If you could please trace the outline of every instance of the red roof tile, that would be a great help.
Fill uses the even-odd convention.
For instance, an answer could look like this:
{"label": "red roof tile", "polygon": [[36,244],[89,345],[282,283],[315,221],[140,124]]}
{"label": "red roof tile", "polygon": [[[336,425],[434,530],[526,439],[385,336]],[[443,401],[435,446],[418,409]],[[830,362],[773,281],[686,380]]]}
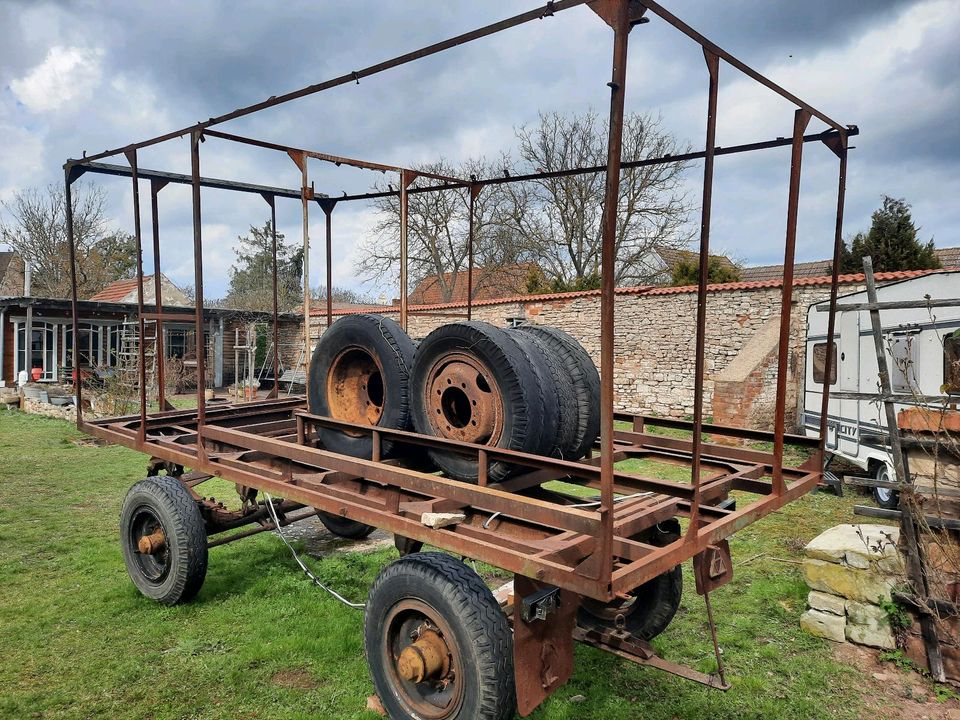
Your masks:
{"label": "red roof tile", "polygon": [[[119,302],[131,292],[137,289],[138,283],[136,278],[131,279],[117,280],[109,284],[99,292],[89,298],[90,301],[109,302]],[[152,279],[152,275],[143,277],[145,286]]]}

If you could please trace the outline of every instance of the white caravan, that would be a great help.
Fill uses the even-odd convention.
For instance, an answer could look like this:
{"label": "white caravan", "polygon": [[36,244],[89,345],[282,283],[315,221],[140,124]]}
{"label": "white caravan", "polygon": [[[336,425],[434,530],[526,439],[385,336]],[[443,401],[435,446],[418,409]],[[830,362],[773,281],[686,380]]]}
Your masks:
{"label": "white caravan", "polygon": [[[880,310],[880,315],[893,393],[934,396],[946,393],[960,395],[960,309],[953,307]],[[886,423],[883,404],[864,400],[838,399],[831,396],[829,402],[826,447],[827,451],[862,468],[877,481],[890,482],[894,477],[889,451],[881,444],[862,442],[863,434],[886,434]],[[869,312],[849,310],[837,313],[831,391],[879,394],[878,367]],[[806,435],[819,436],[823,384],[827,345],[828,312],[818,312],[817,307],[829,303],[819,302],[808,308],[803,425]],[[960,271],[943,271],[879,286],[877,292],[879,302],[932,299],[943,300],[960,298]],[[894,490],[874,487],[874,499],[883,507],[896,507],[897,498]],[[840,297],[837,305],[868,302],[865,290]],[[897,412],[907,405],[897,405]]]}

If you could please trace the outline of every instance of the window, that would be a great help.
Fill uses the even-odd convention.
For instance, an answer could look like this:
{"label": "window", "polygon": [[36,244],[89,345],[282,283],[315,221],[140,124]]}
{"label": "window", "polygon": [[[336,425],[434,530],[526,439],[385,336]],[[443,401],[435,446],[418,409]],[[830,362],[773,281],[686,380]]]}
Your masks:
{"label": "window", "polygon": [[25,369],[31,376],[34,368],[40,369],[40,380],[52,381],[57,379],[56,354],[57,326],[52,323],[33,321],[31,327],[31,339],[28,345],[26,341],[26,322],[21,321],[16,323],[16,374]]}
{"label": "window", "polygon": [[[818,384],[823,384],[826,366],[827,352],[827,347],[828,343],[818,343],[813,346],[813,381]],[[831,346],[832,350],[830,363],[831,367],[829,384],[832,385],[836,383],[837,377],[837,352],[836,345],[834,342]]]}
{"label": "window", "polygon": [[917,390],[918,386],[916,376],[916,354],[917,346],[915,333],[908,334],[892,334],[888,336],[888,345],[891,358],[889,370],[892,390],[896,393],[911,393]]}
{"label": "window", "polygon": [[[77,344],[79,356],[79,365],[83,368],[90,368],[101,364],[102,346],[102,330],[101,326],[88,323],[78,323],[78,336],[79,340]],[[73,327],[69,325],[65,327],[64,338],[64,366],[73,367]]]}
{"label": "window", "polygon": [[944,337],[944,392],[947,394],[960,394],[960,329]]}

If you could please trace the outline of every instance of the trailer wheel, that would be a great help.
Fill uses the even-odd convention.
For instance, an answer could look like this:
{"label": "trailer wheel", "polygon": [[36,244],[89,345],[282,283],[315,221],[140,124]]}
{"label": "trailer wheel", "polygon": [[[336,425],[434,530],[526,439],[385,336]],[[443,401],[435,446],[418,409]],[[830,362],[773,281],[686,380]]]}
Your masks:
{"label": "trailer wheel", "polygon": [[147,478],[133,485],[126,495],[121,511],[120,524],[122,553],[129,574],[137,589],[146,597],[168,605],[172,605],[188,601],[198,593],[204,581],[207,568],[208,556],[206,529],[196,501],[179,480],[168,476],[157,476]]}
{"label": "trailer wheel", "polygon": [[[892,488],[880,487],[874,486],[872,490],[873,499],[878,506],[888,509],[897,509],[899,506],[899,493]],[[891,474],[889,468],[885,463],[881,462],[876,465],[874,476],[876,481],[883,482],[891,482]]]}
{"label": "trailer wheel", "polygon": [[[639,639],[650,640],[662,633],[674,618],[681,602],[683,585],[682,568],[678,565],[630,592],[628,598],[605,604],[585,597],[581,600],[581,606],[578,616],[578,623],[581,627],[603,631],[623,628]],[[680,538],[680,526],[676,518],[657,525],[644,541],[659,548]]]}
{"label": "trailer wheel", "polygon": [[[379,426],[394,429],[407,429],[410,423],[409,374],[413,364],[414,344],[394,320],[368,313],[341,317],[323,334],[312,356],[308,394],[309,407],[313,413],[361,425]],[[324,446],[334,452],[368,459],[372,457],[373,440],[370,434],[319,427],[318,434]],[[381,444],[381,457],[388,456],[394,444],[386,437]]]}
{"label": "trailer wheel", "polygon": [[390,718],[485,720],[506,720],[514,717],[516,706],[512,637],[507,620],[495,598],[477,574],[460,561],[442,553],[420,553],[408,555],[386,567],[375,581],[369,593],[365,614],[365,650],[375,689]]}
{"label": "trailer wheel", "polygon": [[600,380],[598,371],[591,357],[577,341],[564,331],[549,326],[537,325],[520,325],[515,329],[536,336],[546,345],[549,353],[560,361],[565,368],[576,402],[575,431],[569,445],[564,449],[564,458],[574,460],[584,457],[591,449],[599,434],[600,416]]}
{"label": "trailer wheel", "polygon": [[349,539],[359,540],[364,539],[377,529],[375,527],[337,515],[322,512],[317,516],[328,531],[337,536]]}
{"label": "trailer wheel", "polygon": [[[540,379],[525,352],[509,333],[486,323],[473,321],[446,324],[431,332],[418,346],[411,384],[413,424],[419,433],[462,441],[535,453],[539,452],[544,416],[544,394]],[[478,477],[478,460],[453,451],[430,448],[428,452],[434,463],[450,477],[467,482],[476,482]],[[493,460],[489,465],[488,476],[490,482],[501,482],[515,470],[513,464]]]}

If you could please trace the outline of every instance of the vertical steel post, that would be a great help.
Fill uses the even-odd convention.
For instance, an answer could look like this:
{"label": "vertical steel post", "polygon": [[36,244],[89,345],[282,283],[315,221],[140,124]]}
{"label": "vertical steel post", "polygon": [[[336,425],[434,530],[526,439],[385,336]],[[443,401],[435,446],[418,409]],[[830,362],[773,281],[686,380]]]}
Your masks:
{"label": "vertical steel post", "polygon": [[627,0],[619,0],[612,10],[612,16],[608,21],[614,32],[609,119],[607,165],[603,212],[602,256],[601,261],[601,424],[600,432],[601,450],[601,497],[600,512],[601,534],[598,551],[602,562],[600,580],[608,585],[612,575],[612,555],[614,500],[614,460],[613,445],[614,423],[614,342],[616,237],[624,113],[624,103],[629,26],[629,4]]}
{"label": "vertical steel post", "polygon": [[325,228],[326,232],[325,243],[326,298],[326,328],[329,329],[332,324],[332,213],[336,203],[334,202],[327,202],[322,205],[325,215]]}
{"label": "vertical steel post", "polygon": [[206,402],[205,397],[205,348],[203,313],[204,306],[203,302],[202,233],[201,209],[200,158],[199,148],[202,136],[201,130],[192,130],[190,138],[191,152],[192,202],[194,241],[195,288],[195,309],[194,324],[196,337],[195,341],[197,361],[197,446],[198,458],[204,460],[206,455],[202,436],[205,423]]}
{"label": "vertical steel post", "polygon": [[[77,269],[71,186],[74,179],[73,174],[73,166],[67,164],[65,168],[65,209],[66,231],[71,273],[71,296],[73,349],[72,360],[74,379],[74,390],[77,418],[77,425],[80,429],[83,423],[82,410],[82,382],[77,349],[77,340],[79,329],[79,310]],[[30,357],[30,345],[31,339],[28,335],[25,339],[25,357]]]}
{"label": "vertical steel post", "polygon": [[272,300],[273,322],[273,364],[274,370],[273,397],[279,397],[279,376],[280,372],[279,349],[279,298],[278,275],[278,254],[276,218],[275,195],[265,196],[269,204],[271,212],[272,258]]}
{"label": "vertical steel post", "polygon": [[827,335],[827,352],[825,360],[820,422],[820,438],[819,449],[821,470],[825,461],[830,388],[830,380],[833,372],[838,372],[834,365],[833,358],[834,352],[835,318],[838,289],[841,252],[843,245],[842,232],[845,197],[846,170],[848,153],[846,133],[839,133],[837,144],[831,147],[839,158],[838,189],[834,247],[831,276],[830,307]]}
{"label": "vertical steel post", "polygon": [[412,180],[410,172],[404,169],[400,173],[400,295],[400,326],[406,332],[408,324],[408,269],[407,264],[408,242],[408,185]]}
{"label": "vertical steel post", "polygon": [[166,185],[166,181],[151,180],[151,214],[154,273],[155,311],[158,316],[156,323],[155,354],[157,366],[158,400],[158,406],[160,411],[168,410],[165,395],[165,371],[164,324],[159,316],[163,313],[161,275],[160,270],[161,264],[158,211],[158,193]]}
{"label": "vertical steel post", "polygon": [[787,222],[784,261],[778,355],[777,387],[775,413],[774,463],[772,481],[774,494],[782,494],[785,489],[782,471],[784,444],[787,376],[790,351],[790,328],[794,266],[803,144],[803,134],[811,118],[810,112],[798,108],[795,112],[792,146],[791,168],[788,195]]}
{"label": "vertical steel post", "polygon": [[[141,443],[145,442],[146,430],[147,402],[146,391],[146,369],[144,303],[144,285],[139,186],[137,151],[133,149],[125,153],[131,168],[132,191],[134,218],[134,234],[136,250],[137,289],[138,333],[139,334],[138,351],[139,410],[140,420],[138,431],[138,436]],[[75,335],[74,340],[74,352],[77,353],[78,339]]]}
{"label": "vertical steel post", "polygon": [[716,135],[718,92],[719,56],[704,48],[704,55],[709,75],[708,106],[706,131],[700,238],[696,325],[694,404],[694,419],[692,445],[692,459],[691,482],[694,489],[687,538],[691,540],[697,538],[701,492],[700,483],[703,413],[703,396],[705,368],[705,347],[707,296],[707,287],[709,280],[709,246],[711,219],[713,178]]}
{"label": "vertical steel post", "polygon": [[469,187],[468,214],[468,253],[467,292],[467,321],[472,320],[473,288],[474,264],[475,256],[474,252],[475,232],[475,200],[482,187],[472,183]]}
{"label": "vertical steel post", "polygon": [[311,334],[310,329],[311,296],[310,277],[309,202],[312,195],[308,183],[308,165],[306,157],[300,154],[301,183],[303,252],[303,306],[304,328],[304,371],[305,387],[309,387],[309,375],[311,355],[310,338]]}

